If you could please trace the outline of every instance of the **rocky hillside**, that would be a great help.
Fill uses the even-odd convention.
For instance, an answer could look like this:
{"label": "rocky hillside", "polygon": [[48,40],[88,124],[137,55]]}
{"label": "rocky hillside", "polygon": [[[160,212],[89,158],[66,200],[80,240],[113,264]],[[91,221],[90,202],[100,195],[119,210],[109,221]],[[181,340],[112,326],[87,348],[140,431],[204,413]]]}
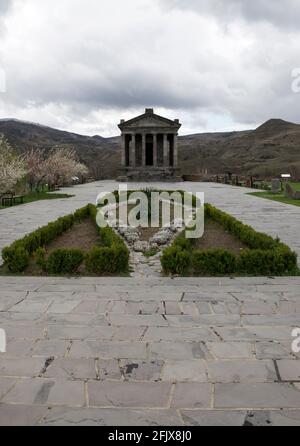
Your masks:
{"label": "rocky hillside", "polygon": [[[179,137],[180,162],[183,174],[194,174],[198,173],[221,174],[227,171],[242,174],[264,176],[272,176],[286,172],[300,178],[300,125],[273,119],[265,123],[255,130],[251,131],[220,133],[205,133]],[[47,127],[15,120],[0,120],[0,132],[6,136],[12,145],[22,152],[34,147],[41,147],[48,149],[56,145],[72,146],[76,148],[79,158],[89,166],[92,175],[98,179],[117,177],[120,164],[120,141],[119,137],[109,138],[104,138],[100,136],[89,137],[57,130]]]}

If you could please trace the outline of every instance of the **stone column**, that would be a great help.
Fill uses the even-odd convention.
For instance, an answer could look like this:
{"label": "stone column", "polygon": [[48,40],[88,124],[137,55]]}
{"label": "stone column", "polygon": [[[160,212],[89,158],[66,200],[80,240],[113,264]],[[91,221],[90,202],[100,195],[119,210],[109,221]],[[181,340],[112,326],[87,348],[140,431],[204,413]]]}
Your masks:
{"label": "stone column", "polygon": [[158,149],[157,138],[157,134],[153,134],[153,166],[156,167],[158,166]]}
{"label": "stone column", "polygon": [[163,144],[164,162],[164,167],[169,167],[170,161],[169,146],[169,142],[167,138],[167,134],[164,134],[163,137]]}
{"label": "stone column", "polygon": [[124,134],[122,134],[122,145],[121,143],[122,147],[122,159],[121,163],[122,167],[125,167],[126,165],[126,135]]}
{"label": "stone column", "polygon": [[142,136],[142,167],[145,167],[146,165],[146,134],[143,133]]}
{"label": "stone column", "polygon": [[132,134],[132,138],[131,145],[132,145],[131,152],[131,165],[132,167],[136,167],[136,134]]}
{"label": "stone column", "polygon": [[174,134],[174,167],[177,168],[178,166],[178,135],[176,134]]}

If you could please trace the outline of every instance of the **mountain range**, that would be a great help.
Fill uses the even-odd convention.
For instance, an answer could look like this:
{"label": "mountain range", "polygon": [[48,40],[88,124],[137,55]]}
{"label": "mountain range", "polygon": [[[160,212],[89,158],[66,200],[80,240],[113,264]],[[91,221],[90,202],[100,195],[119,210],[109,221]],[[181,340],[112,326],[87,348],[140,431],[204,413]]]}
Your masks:
{"label": "mountain range", "polygon": [[[300,125],[291,123],[280,119],[271,119],[256,129],[244,131],[217,133],[201,133],[179,137],[179,161],[183,175],[200,174],[222,174],[228,171],[242,175],[252,175],[262,177],[272,177],[285,173],[290,173],[296,178],[300,179]],[[120,137],[105,138],[98,135],[91,137],[59,130],[33,123],[11,119],[1,119],[0,124],[0,134],[4,135],[13,147],[20,152],[25,152],[32,148],[42,148],[49,150],[55,146],[75,147],[78,158],[88,166],[92,176],[96,179],[106,179],[118,177],[121,160],[120,145]]]}

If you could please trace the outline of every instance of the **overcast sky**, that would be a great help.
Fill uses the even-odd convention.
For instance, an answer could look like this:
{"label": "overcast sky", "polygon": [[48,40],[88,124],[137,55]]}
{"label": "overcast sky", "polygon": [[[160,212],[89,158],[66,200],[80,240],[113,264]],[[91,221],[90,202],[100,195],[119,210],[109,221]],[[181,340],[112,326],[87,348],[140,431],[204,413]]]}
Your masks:
{"label": "overcast sky", "polygon": [[54,0],[0,0],[0,68],[6,77],[6,93],[0,93],[0,118],[18,118],[84,134],[110,136],[118,134],[117,124],[121,118],[127,119],[143,112],[145,107],[154,107],[155,111],[172,119],[179,118],[183,123],[182,134],[253,128],[273,117],[300,122],[300,94],[292,91],[292,71],[300,65],[300,0]]}

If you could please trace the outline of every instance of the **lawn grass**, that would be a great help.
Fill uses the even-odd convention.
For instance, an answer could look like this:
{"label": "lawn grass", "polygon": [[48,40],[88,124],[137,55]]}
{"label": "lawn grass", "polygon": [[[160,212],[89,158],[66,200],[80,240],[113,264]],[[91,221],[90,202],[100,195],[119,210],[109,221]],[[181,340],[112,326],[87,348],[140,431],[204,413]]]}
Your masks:
{"label": "lawn grass", "polygon": [[290,183],[292,187],[296,192],[296,190],[300,190],[300,182],[296,183],[297,182],[292,182]]}
{"label": "lawn grass", "polygon": [[[41,192],[31,192],[25,195],[24,198],[24,204],[26,204],[37,201],[44,200],[64,199],[73,197],[73,195],[55,193],[43,192],[45,191]],[[12,207],[10,206],[4,206],[0,205],[0,209],[6,209]],[[20,204],[17,204],[13,206],[20,206]]]}
{"label": "lawn grass", "polygon": [[292,205],[296,206],[300,206],[300,200],[296,200],[289,198],[285,197],[285,195],[283,194],[273,194],[269,192],[254,192],[256,193],[251,193],[247,195],[251,195],[265,199]]}

